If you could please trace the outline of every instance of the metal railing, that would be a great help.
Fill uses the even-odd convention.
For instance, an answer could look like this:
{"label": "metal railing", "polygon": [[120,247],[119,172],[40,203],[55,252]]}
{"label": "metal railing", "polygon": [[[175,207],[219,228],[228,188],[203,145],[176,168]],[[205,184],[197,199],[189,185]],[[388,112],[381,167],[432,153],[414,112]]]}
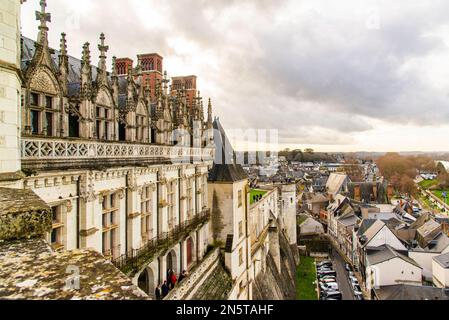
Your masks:
{"label": "metal railing", "polygon": [[122,255],[116,259],[112,260],[112,263],[119,269],[126,274],[131,274],[135,272],[138,272],[141,267],[153,259],[156,255],[169,249],[183,238],[203,224],[210,220],[210,209],[206,209],[196,215],[191,219],[177,225],[169,232],[161,233],[157,236],[146,241],[144,245],[138,249],[129,250],[126,254]]}

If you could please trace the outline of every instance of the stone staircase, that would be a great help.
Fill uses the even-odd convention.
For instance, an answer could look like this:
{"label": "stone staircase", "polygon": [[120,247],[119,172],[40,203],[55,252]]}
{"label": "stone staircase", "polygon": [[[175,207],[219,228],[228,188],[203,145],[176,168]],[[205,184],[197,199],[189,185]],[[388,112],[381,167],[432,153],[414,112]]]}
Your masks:
{"label": "stone staircase", "polygon": [[192,298],[194,300],[227,300],[229,294],[232,288],[232,280],[230,276],[224,268],[221,263],[218,263],[214,270],[210,274],[206,279],[199,289],[195,293]]}

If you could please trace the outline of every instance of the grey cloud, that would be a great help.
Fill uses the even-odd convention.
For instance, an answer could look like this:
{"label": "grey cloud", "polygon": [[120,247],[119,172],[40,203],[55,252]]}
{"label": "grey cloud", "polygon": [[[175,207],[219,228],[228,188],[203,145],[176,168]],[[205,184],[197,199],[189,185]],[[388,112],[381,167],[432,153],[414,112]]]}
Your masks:
{"label": "grey cloud", "polygon": [[[93,60],[97,60],[96,44],[99,32],[105,32],[110,49],[109,55],[136,57],[137,53],[158,51],[168,60],[176,57],[177,53],[166,40],[172,36],[183,36],[213,54],[219,67],[219,73],[202,62],[202,56],[190,57],[203,66],[195,71],[206,89],[201,92],[214,99],[216,113],[227,128],[276,128],[280,130],[282,143],[310,143],[351,142],[351,133],[373,129],[370,119],[425,125],[431,123],[440,124],[449,121],[449,89],[443,92],[425,81],[416,70],[401,71],[408,61],[428,55],[435,51],[449,51],[440,39],[424,36],[437,27],[447,25],[448,1],[367,1],[362,4],[358,1],[346,1],[333,12],[334,1],[268,1],[182,0],[164,3],[166,9],[162,25],[146,29],[133,8],[123,9],[123,1],[91,1],[92,11],[81,17],[80,30],[64,30],[65,6],[68,0],[55,1],[49,0],[49,9],[53,14],[50,35],[52,44],[57,46],[60,32],[66,31],[72,55],[79,56],[83,42],[90,40]],[[380,29],[372,30],[366,27],[365,10],[371,8],[379,9]],[[177,70],[168,70],[170,74],[176,74]]]}

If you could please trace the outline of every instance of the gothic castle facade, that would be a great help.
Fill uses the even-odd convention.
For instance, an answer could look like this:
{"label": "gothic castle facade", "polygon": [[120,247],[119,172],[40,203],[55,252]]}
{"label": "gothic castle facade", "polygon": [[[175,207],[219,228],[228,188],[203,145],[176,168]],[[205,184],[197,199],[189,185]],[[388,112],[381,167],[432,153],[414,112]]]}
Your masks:
{"label": "gothic castle facade", "polygon": [[[92,48],[88,42],[83,45],[80,60],[68,55],[66,34],[62,33],[58,51],[50,48],[48,41],[50,14],[46,12],[47,1],[40,1],[41,9],[36,15],[39,22],[37,41],[20,36],[20,0],[2,1],[2,13],[7,47],[0,48],[1,83],[0,88],[0,195],[6,204],[19,204],[20,212],[11,210],[11,206],[1,207],[0,232],[0,255],[9,256],[18,242],[36,238],[53,254],[69,256],[80,250],[92,251],[118,274],[111,281],[129,281],[129,286],[121,286],[113,298],[128,298],[122,288],[132,288],[134,297],[153,297],[155,287],[165,279],[169,269],[179,274],[184,270],[190,271],[189,280],[183,282],[166,298],[177,299],[204,298],[243,299],[267,296],[263,274],[271,264],[277,269],[273,278],[286,271],[294,280],[295,247],[296,237],[295,230],[286,227],[296,216],[294,195],[283,187],[272,187],[261,203],[250,206],[248,180],[238,165],[218,163],[216,155],[221,152],[225,135],[218,121],[212,120],[212,105],[209,98],[206,117],[194,76],[168,78],[163,69],[163,58],[157,54],[140,54],[136,67],[130,58],[112,58],[112,72],[108,71],[106,36],[100,33],[98,46],[99,66],[91,65]],[[9,288],[11,294],[5,297],[37,298],[31,291],[17,292]],[[273,294],[275,298],[287,298],[292,296],[291,292]],[[32,254],[33,248],[28,248],[25,254]],[[86,294],[80,297],[97,297]],[[5,272],[0,277],[10,277]]]}

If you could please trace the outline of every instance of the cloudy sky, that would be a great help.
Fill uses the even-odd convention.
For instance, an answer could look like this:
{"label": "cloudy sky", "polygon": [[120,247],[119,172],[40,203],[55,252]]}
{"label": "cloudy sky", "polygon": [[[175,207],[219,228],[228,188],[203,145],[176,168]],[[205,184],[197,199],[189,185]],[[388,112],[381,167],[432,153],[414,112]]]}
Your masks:
{"label": "cloudy sky", "polygon": [[[449,151],[449,18],[449,1],[443,0],[360,1],[354,0],[333,1],[329,0],[278,1],[258,0],[161,0],[48,0],[47,10],[52,13],[49,36],[51,46],[58,47],[61,32],[67,32],[69,54],[80,58],[83,42],[90,41],[93,61],[98,62],[96,46],[100,32],[104,32],[110,47],[108,54],[109,63],[112,56],[136,58],[137,53],[157,52],[164,56],[164,67],[171,76],[196,73],[202,96],[213,98],[214,111],[226,129],[278,130],[280,147],[301,148],[311,147],[321,151]],[[22,7],[22,31],[25,36],[36,38],[38,23],[33,12],[39,7],[39,0],[29,0]],[[236,138],[237,149],[246,144]]]}

